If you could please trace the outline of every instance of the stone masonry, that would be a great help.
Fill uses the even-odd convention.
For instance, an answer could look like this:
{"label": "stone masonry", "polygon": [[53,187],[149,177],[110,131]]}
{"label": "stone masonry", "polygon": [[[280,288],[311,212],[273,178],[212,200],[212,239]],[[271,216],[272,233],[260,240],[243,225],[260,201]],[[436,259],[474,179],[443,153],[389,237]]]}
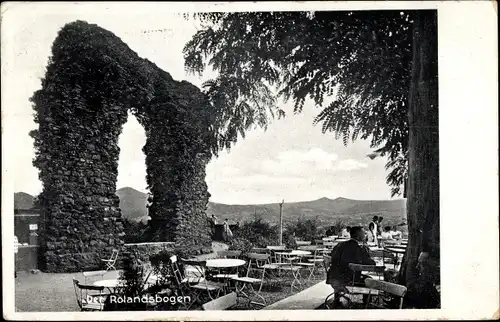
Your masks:
{"label": "stone masonry", "polygon": [[77,21],[63,26],[52,46],[52,53],[41,89],[34,93],[32,100],[38,129],[31,132],[36,150],[34,165],[38,167],[43,189],[38,201],[45,222],[40,226],[41,269],[47,272],[73,272],[103,268],[101,258],[108,258],[114,248],[122,249],[124,232],[118,198],[115,193],[119,152],[118,139],[130,110],[145,128],[147,139],[145,147],[148,187],[152,195],[152,204],[149,211],[151,218],[149,230],[152,242],[172,242],[200,249],[210,246],[209,229],[205,214],[209,195],[205,181],[205,168],[210,158],[210,123],[204,96],[196,86],[186,82],[178,82],[151,62],[141,58],[111,32],[82,21]]}

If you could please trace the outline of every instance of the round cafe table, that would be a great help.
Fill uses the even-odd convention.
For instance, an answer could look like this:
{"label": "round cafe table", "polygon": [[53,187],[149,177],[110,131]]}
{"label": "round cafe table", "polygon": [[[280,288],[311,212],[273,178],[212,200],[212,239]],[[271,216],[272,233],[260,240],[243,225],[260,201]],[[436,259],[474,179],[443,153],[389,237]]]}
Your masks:
{"label": "round cafe table", "polygon": [[[207,268],[211,268],[217,270],[219,273],[214,275],[215,278],[220,279],[226,280],[226,283],[229,283],[230,279],[239,277],[236,271],[237,268],[246,264],[246,261],[239,259],[223,258],[218,259],[210,259],[206,261]],[[224,288],[228,287],[229,284],[225,284]],[[221,273],[221,270],[224,270],[224,273]]]}
{"label": "round cafe table", "polygon": [[220,259],[210,259],[206,261],[206,266],[212,268],[230,268],[242,266],[246,264],[246,261],[239,259],[222,258]]}
{"label": "round cafe table", "polygon": [[301,256],[310,255],[311,253],[310,251],[298,250],[293,250],[289,252],[276,252],[277,255],[284,256]]}
{"label": "round cafe table", "polygon": [[105,280],[100,280],[93,283],[93,285],[97,286],[101,286],[106,287],[109,291],[110,293],[114,293],[117,288],[121,288],[124,287],[123,281],[118,279],[107,279]]}

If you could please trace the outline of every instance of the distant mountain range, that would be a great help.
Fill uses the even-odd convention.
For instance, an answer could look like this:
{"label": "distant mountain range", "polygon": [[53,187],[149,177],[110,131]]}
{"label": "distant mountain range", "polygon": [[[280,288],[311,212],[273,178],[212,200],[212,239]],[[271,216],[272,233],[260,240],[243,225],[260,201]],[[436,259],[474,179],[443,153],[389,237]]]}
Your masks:
{"label": "distant mountain range", "polygon": [[[373,215],[378,215],[384,217],[384,224],[391,225],[406,222],[406,199],[384,200],[354,200],[339,197],[335,199],[323,198],[311,201],[285,203],[283,207],[283,220],[285,224],[300,219],[317,219],[321,225],[331,225],[340,220],[350,225],[367,224]],[[208,214],[213,214],[221,220],[228,219],[235,222],[243,222],[247,220],[252,220],[255,216],[259,216],[268,221],[275,223],[279,221],[279,203],[252,205],[231,205],[209,202],[208,207]],[[147,215],[147,194],[125,186],[116,192],[120,199],[120,206],[123,216],[128,219],[138,221]],[[14,197],[15,208],[30,209],[33,205],[33,196],[23,192],[17,192]]]}

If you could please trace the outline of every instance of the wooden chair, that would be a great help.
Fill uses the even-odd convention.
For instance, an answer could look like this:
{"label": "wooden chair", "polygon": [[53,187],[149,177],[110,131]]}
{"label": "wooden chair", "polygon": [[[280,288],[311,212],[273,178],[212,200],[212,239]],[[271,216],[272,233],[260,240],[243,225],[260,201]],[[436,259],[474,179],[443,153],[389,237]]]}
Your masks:
{"label": "wooden chair", "polygon": [[296,255],[288,254],[288,252],[279,256],[278,271],[279,273],[283,272],[291,274],[292,279],[291,288],[292,293],[295,286],[296,288],[296,284],[302,285],[301,276],[300,271],[305,267],[298,264],[301,258],[301,257]]}
{"label": "wooden chair", "polygon": [[[277,269],[277,266],[269,264],[269,254],[264,254],[250,253],[247,255],[248,259],[248,264],[246,274],[244,277],[236,277],[231,279],[235,282],[236,292],[239,297],[243,297],[249,299],[251,304],[255,304],[264,306],[266,305],[265,300],[260,294],[264,282],[266,271]],[[251,301],[252,295],[260,298],[262,302]],[[254,285],[259,284],[259,289],[255,292]]]}
{"label": "wooden chair", "polygon": [[370,265],[366,265],[350,263],[349,266],[353,273],[352,284],[347,289],[350,295],[362,295],[366,296],[370,291],[364,283],[359,283],[354,279],[357,273],[369,272],[373,274],[367,274],[369,278],[379,280],[383,280],[384,276],[385,266]]}
{"label": "wooden chair", "polygon": [[354,279],[357,273],[359,272],[360,273],[367,272],[370,274],[365,274],[374,279],[379,280],[383,280],[385,268],[385,266],[379,265],[364,265],[360,264],[350,263],[349,266],[353,273],[353,277],[352,286],[355,286],[356,282]]}
{"label": "wooden chair", "polygon": [[107,271],[103,270],[99,270],[101,271],[88,271],[82,272],[82,274],[84,277],[84,283],[87,284],[88,284],[88,278],[96,276],[100,276],[101,279],[103,279]]}
{"label": "wooden chair", "polygon": [[218,258],[229,258],[238,259],[241,255],[242,251],[236,250],[225,250],[217,252]]}
{"label": "wooden chair", "polygon": [[206,303],[202,305],[203,310],[207,311],[214,310],[225,310],[229,309],[237,304],[237,294],[234,292],[232,292],[228,294],[211,301]]}
{"label": "wooden chair", "polygon": [[106,271],[110,270],[111,269],[116,270],[115,265],[116,261],[118,257],[119,251],[118,249],[113,249],[112,253],[109,259],[101,259],[106,265]]}
{"label": "wooden chair", "polygon": [[270,250],[266,248],[263,248],[253,247],[250,251],[249,253],[267,254],[270,254]]}
{"label": "wooden chair", "polygon": [[379,243],[379,247],[383,247],[395,245],[398,243],[397,240],[390,238],[383,238],[379,237],[378,241]]}
{"label": "wooden chair", "polygon": [[326,250],[327,248],[327,252],[329,252],[339,243],[337,242],[324,242],[323,245]]}
{"label": "wooden chair", "polygon": [[314,244],[317,245],[322,246],[324,241],[322,240],[314,240]]}
{"label": "wooden chair", "polygon": [[144,275],[143,284],[143,288],[145,289],[155,284],[157,280],[152,277],[153,273],[153,269],[154,270],[151,264],[152,263],[143,263],[142,266],[143,271]]}
{"label": "wooden chair", "polygon": [[[76,297],[78,305],[82,311],[101,311],[104,309],[104,305],[106,298],[107,294],[104,293],[104,286],[85,285],[80,283],[77,279],[73,278],[73,284]],[[90,298],[93,301],[89,301]]]}
{"label": "wooden chair", "polygon": [[[190,280],[185,276],[185,272],[179,268],[178,261],[178,259],[176,255],[174,255],[170,257],[170,263],[172,271],[173,276],[177,286],[182,296],[183,296],[189,293],[189,284]],[[188,308],[191,304],[186,302],[182,302],[184,303],[184,308]],[[198,281],[197,279],[196,284]]]}
{"label": "wooden chair", "polygon": [[381,264],[385,265],[386,263],[391,264],[395,267],[393,268],[396,269],[397,259],[397,257],[391,252],[384,249],[378,249],[374,250],[369,250],[370,256],[370,257],[374,259],[374,260],[378,258],[379,259]]}
{"label": "wooden chair", "polygon": [[[369,290],[368,296],[368,300],[366,304],[366,307],[372,306],[378,308],[385,308],[387,307],[379,302],[382,298],[383,294],[388,294],[392,296],[400,298],[399,305],[399,309],[402,309],[403,305],[404,297],[406,295],[407,289],[405,286],[384,281],[375,280],[370,278],[365,280],[365,283]],[[372,295],[377,295],[377,304],[371,303],[371,299]]]}
{"label": "wooden chair", "polygon": [[218,297],[221,291],[223,291],[226,285],[225,283],[220,283],[207,280],[206,275],[206,261],[202,261],[186,259],[181,259],[181,262],[185,267],[189,265],[197,270],[198,283],[194,284],[189,284],[189,287],[195,291],[195,296],[192,302],[194,304],[199,299],[202,294],[207,294],[211,300],[213,300]]}
{"label": "wooden chair", "polygon": [[299,246],[298,249],[306,251],[311,252],[311,255],[300,256],[300,260],[296,264],[299,265],[309,269],[309,274],[306,280],[310,280],[316,270],[316,267],[319,265],[321,268],[323,260],[323,257],[318,255],[318,251],[319,247],[316,245],[307,245],[303,246]]}
{"label": "wooden chair", "polygon": [[284,245],[272,245],[270,246],[266,246],[266,249],[268,249],[270,253],[271,257],[270,258],[270,263],[277,264],[281,263],[280,262],[280,260],[279,256],[276,255],[276,252],[285,252],[286,248],[286,246]]}

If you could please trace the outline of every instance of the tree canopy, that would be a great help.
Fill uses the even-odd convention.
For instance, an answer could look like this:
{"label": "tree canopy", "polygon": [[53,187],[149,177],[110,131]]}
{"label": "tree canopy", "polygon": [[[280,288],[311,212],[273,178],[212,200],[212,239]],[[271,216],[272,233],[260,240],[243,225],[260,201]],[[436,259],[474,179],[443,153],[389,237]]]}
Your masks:
{"label": "tree canopy", "polygon": [[367,139],[380,155],[389,157],[386,168],[391,170],[387,178],[393,195],[401,194],[401,188],[407,177],[408,123],[407,111],[412,55],[411,13],[396,11],[323,11],[319,12],[253,12],[197,13],[194,18],[201,20],[202,27],[184,47],[185,67],[188,72],[202,74],[208,65],[219,75],[203,85],[215,112],[214,122],[217,144],[220,149],[228,148],[254,124],[266,128],[269,120],[276,116],[283,117],[285,113],[280,107],[280,100],[293,100],[295,113],[301,113],[306,99],[311,99],[320,111],[313,122],[322,126],[322,132],[334,132],[337,139],[342,139],[344,144],[357,139]]}

